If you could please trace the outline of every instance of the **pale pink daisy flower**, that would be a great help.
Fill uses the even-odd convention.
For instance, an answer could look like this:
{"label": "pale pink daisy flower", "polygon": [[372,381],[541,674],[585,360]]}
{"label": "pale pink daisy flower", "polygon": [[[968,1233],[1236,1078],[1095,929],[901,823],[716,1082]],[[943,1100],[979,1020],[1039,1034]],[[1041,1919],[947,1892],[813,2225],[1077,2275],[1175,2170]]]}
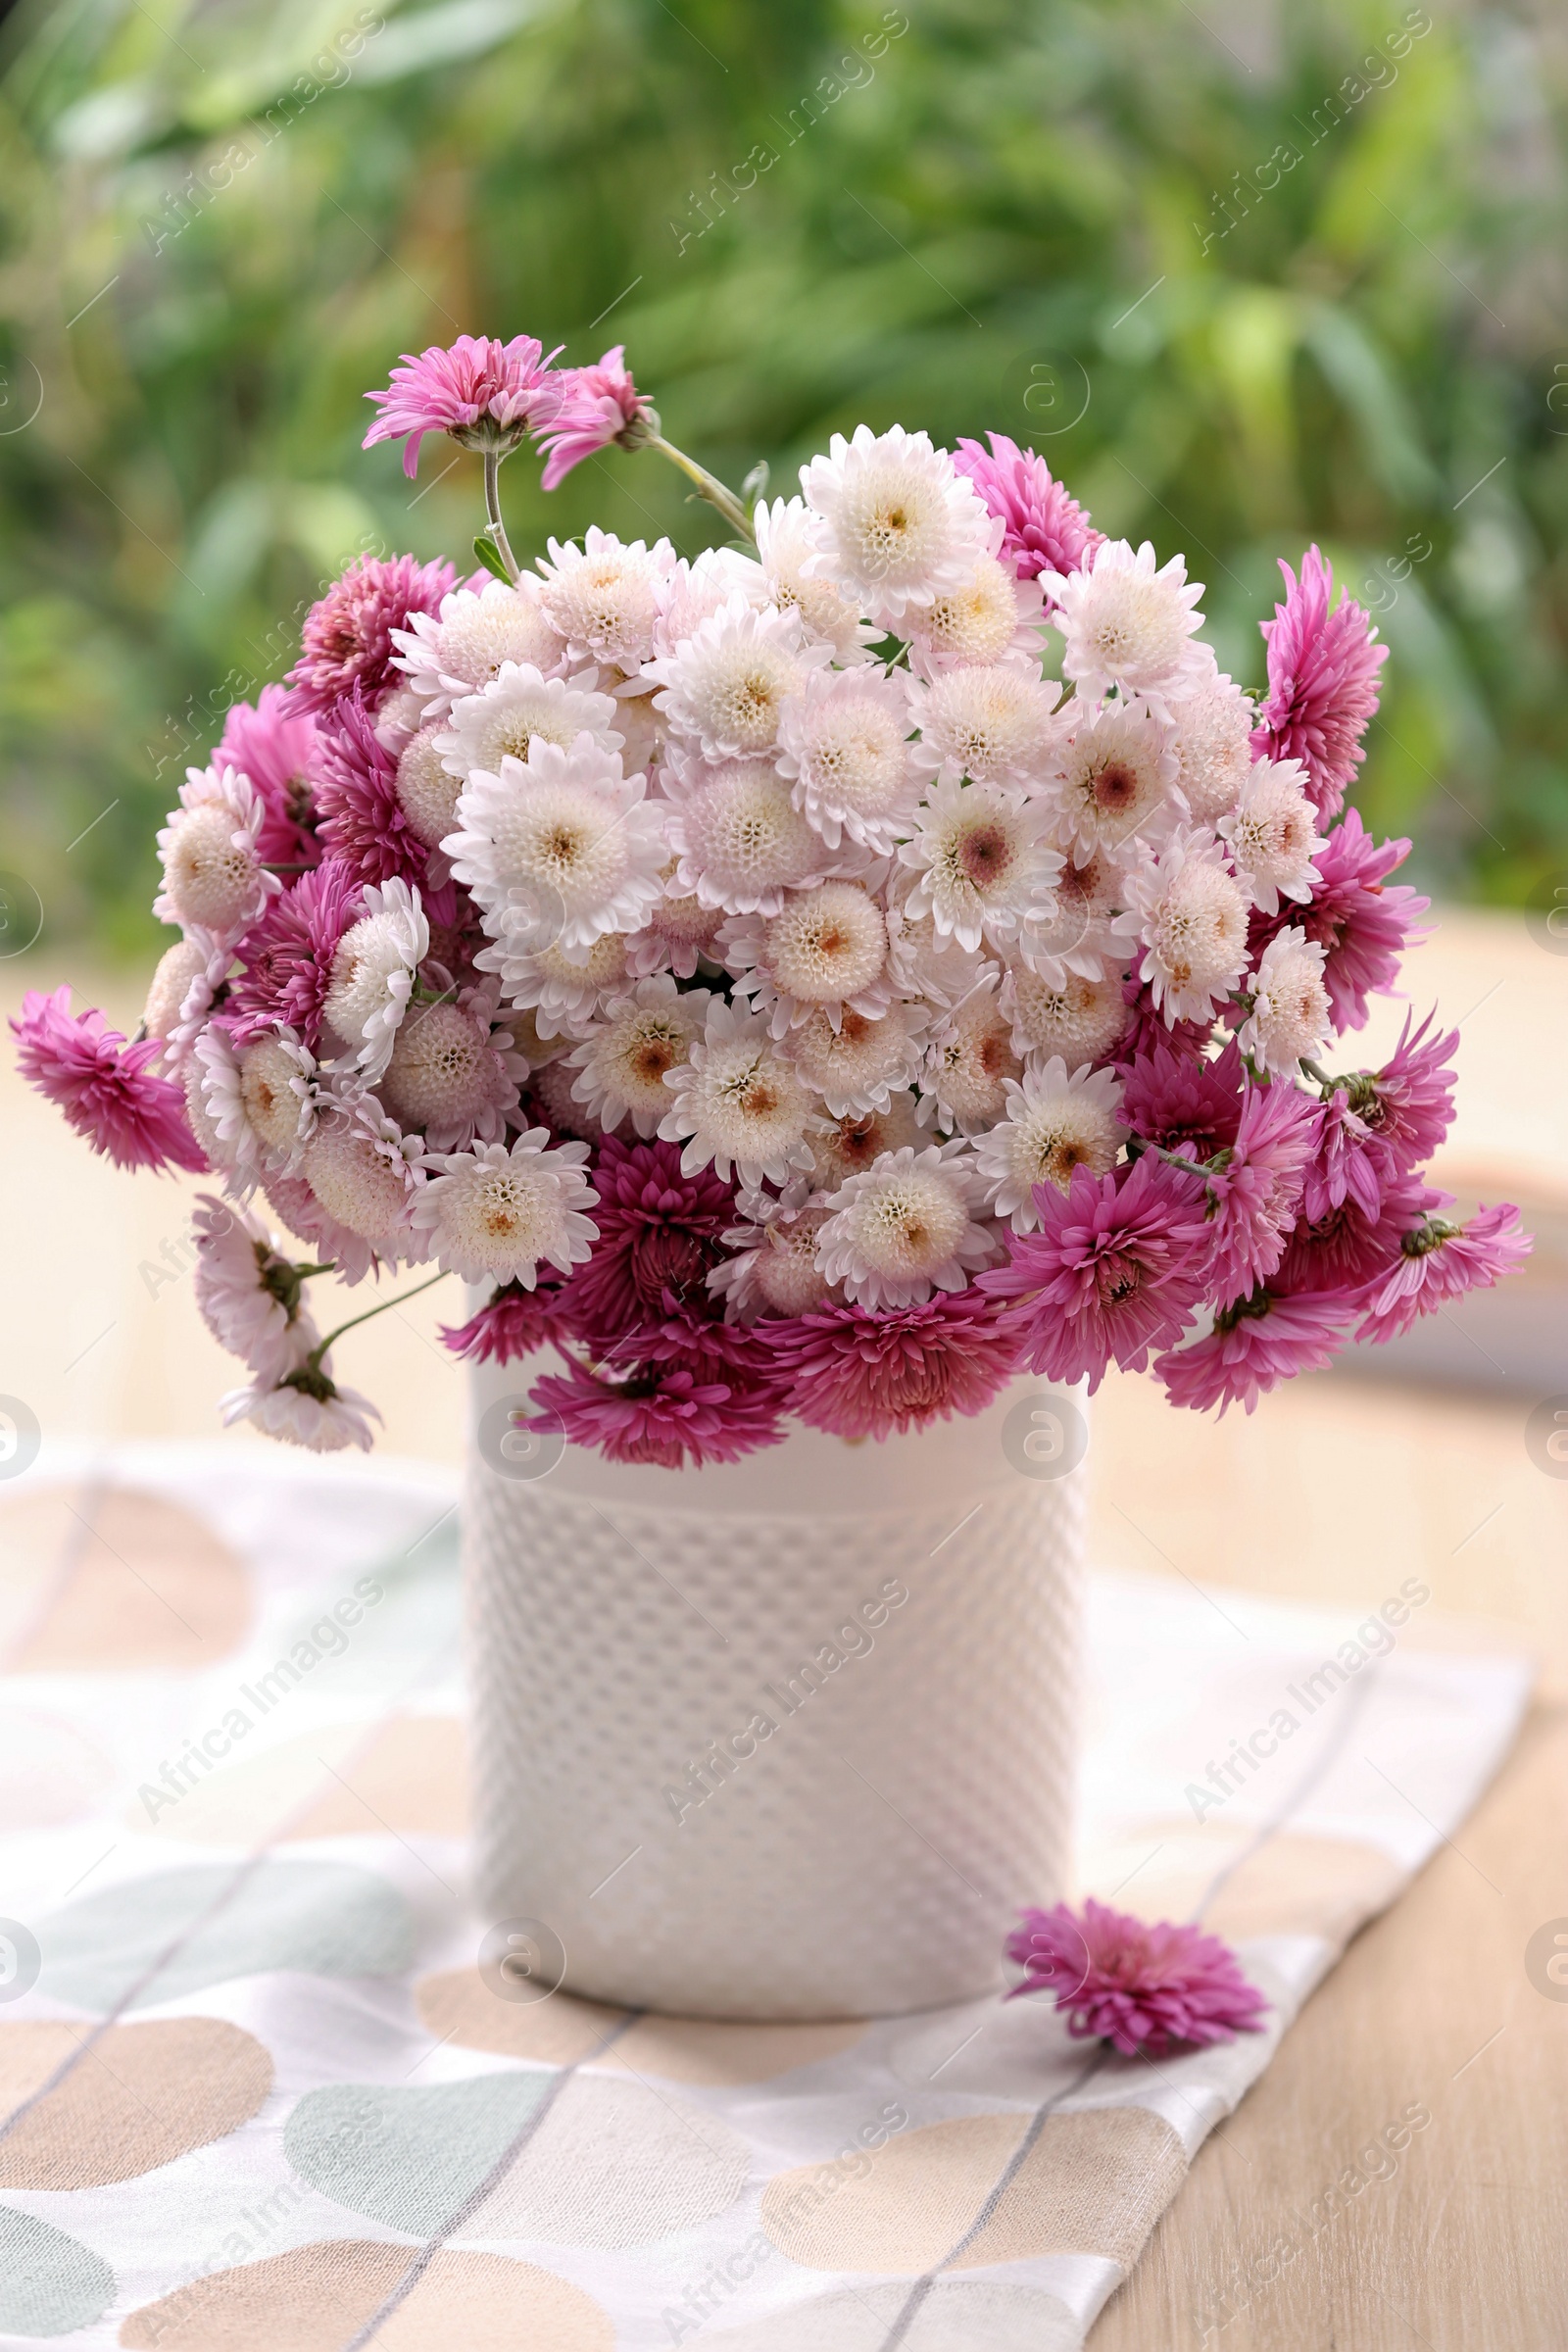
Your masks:
{"label": "pale pink daisy flower", "polygon": [[675,1098],[659,1128],[661,1138],[683,1145],[681,1169],[689,1177],[710,1162],[719,1178],[728,1181],[733,1166],[740,1182],[755,1189],[766,1181],[780,1186],[810,1165],[809,1130],[817,1124],[811,1096],[760,1018],[715,1000],[708,1008],[704,1037],[690,1046],[688,1059],[668,1070],[664,1082]]}
{"label": "pale pink daisy flower", "polygon": [[233,960],[231,948],[200,926],[195,924],[177,944],[165,952],[155,970],[143,1013],[142,1027],[147,1037],[162,1042],[162,1064],[168,1074],[177,1070],[187,1055],[195,1037],[209,1016],[218,991],[224,981]]}
{"label": "pale pink daisy flower", "polygon": [[887,914],[890,942],[890,965],[899,994],[948,1010],[954,1007],[1000,966],[985,955],[960,948],[952,934],[939,930],[930,911],[910,912],[910,899],[920,885],[919,873],[896,866],[887,889]]}
{"label": "pale pink daisy flower", "polygon": [[1018,1234],[1033,1232],[1040,1222],[1034,1196],[1037,1188],[1048,1184],[1066,1194],[1078,1166],[1099,1178],[1113,1166],[1126,1130],[1118,1117],[1121,1088],[1111,1072],[1081,1067],[1069,1074],[1063,1059],[1054,1057],[1005,1084],[1006,1107],[1004,1116],[976,1142],[975,1154],[988,1205]]}
{"label": "pale pink daisy flower", "polygon": [[628,975],[625,939],[617,933],[606,933],[587,950],[565,950],[558,942],[526,951],[504,943],[482,952],[475,960],[479,968],[506,972],[504,992],[513,1009],[532,1019],[538,1039],[547,1044],[559,1038],[581,1041],[610,998],[624,991]]}
{"label": "pale pink daisy flower", "polygon": [[407,1135],[381,1112],[373,1097],[362,1097],[324,1105],[302,1160],[300,1174],[328,1218],[368,1244],[379,1257],[414,1262],[426,1253],[421,1240],[410,1226],[409,1213],[423,1182],[421,1136]]}
{"label": "pale pink daisy flower", "polygon": [[794,804],[790,786],[767,761],[750,760],[708,765],[700,762],[678,763],[662,771],[668,842],[678,860],[672,884],[673,895],[695,896],[701,906],[733,914],[779,912],[788,891],[821,877],[826,867],[849,862],[841,853],[835,858]]}
{"label": "pale pink daisy flower", "polygon": [[526,1058],[514,1051],[511,1027],[499,1025],[495,982],[461,991],[455,1000],[421,1004],[400,1025],[378,1092],[388,1111],[405,1130],[419,1130],[430,1151],[443,1152],[501,1140],[529,1073]]}
{"label": "pale pink daisy flower", "polygon": [[366,556],[357,560],[308,612],[303,628],[301,659],[287,675],[294,710],[308,714],[325,711],[359,686],[368,710],[377,715],[402,679],[393,664],[396,633],[407,629],[416,614],[433,614],[456,582],[452,564],[442,562],[421,565],[412,557],[383,560]]}
{"label": "pale pink daisy flower", "polygon": [[1255,761],[1232,810],[1218,819],[1216,831],[1226,843],[1236,873],[1250,888],[1254,906],[1270,916],[1279,913],[1281,897],[1297,902],[1310,902],[1322,875],[1313,860],[1321,847],[1304,770],[1297,760],[1263,760]]}
{"label": "pale pink daisy flower", "polygon": [[259,1374],[254,1382],[223,1396],[220,1402],[224,1427],[249,1419],[269,1436],[319,1452],[335,1451],[353,1446],[368,1452],[373,1443],[369,1420],[381,1420],[377,1408],[359,1392],[339,1386],[331,1376],[329,1354],[319,1352],[320,1343],[313,1322],[302,1313],[293,1328],[289,1359],[281,1369]]}
{"label": "pale pink daisy flower", "polygon": [[998,1246],[983,1222],[982,1190],[968,1146],[957,1139],[922,1151],[905,1148],[847,1180],[829,1200],[830,1214],[819,1236],[817,1261],[827,1281],[840,1287],[847,1300],[874,1311],[917,1305],[937,1291],[959,1291],[998,1255]]}
{"label": "pale pink daisy flower", "polygon": [[650,798],[645,776],[624,777],[618,756],[582,733],[567,750],[536,734],[525,762],[504,755],[498,773],[471,771],[458,803],[458,830],[443,843],[455,875],[474,896],[488,932],[504,952],[503,977],[514,978],[511,958],[554,942],[569,953],[589,949],[607,932],[632,933],[644,926],[663,895],[662,872],[667,858],[664,806]]}
{"label": "pale pink daisy flower", "polygon": [[814,671],[806,678],[803,691],[785,702],[779,719],[777,772],[791,781],[793,803],[830,850],[838,850],[845,835],[876,856],[889,856],[910,828],[921,786],[910,758],[908,706],[904,688],[878,668],[864,664],[848,670]]}
{"label": "pale pink daisy flower", "polygon": [[993,965],[936,1026],[920,1077],[922,1096],[918,1114],[922,1127],[940,1122],[966,1135],[976,1135],[1004,1114],[1007,1085],[1022,1075],[1022,1064],[1013,1050],[1008,1022],[996,996],[998,973]]}
{"label": "pale pink daisy flower", "polygon": [[1379,704],[1378,669],[1388,656],[1366,610],[1343,592],[1332,612],[1333,570],[1314,544],[1302,559],[1299,582],[1287,564],[1279,564],[1287,584],[1286,600],[1260,627],[1268,648],[1269,694],[1259,712],[1252,745],[1257,757],[1298,759],[1308,773],[1311,797],[1325,822],[1338,812],[1364,756],[1360,740]]}
{"label": "pale pink daisy flower", "polygon": [[1251,736],[1255,717],[1250,700],[1227,674],[1220,672],[1210,649],[1200,646],[1194,671],[1168,699],[1170,721],[1165,741],[1177,763],[1177,785],[1195,822],[1211,823],[1234,808],[1252,763]]}
{"label": "pale pink daisy flower", "polygon": [[[754,610],[761,611],[770,605],[767,579],[760,564],[737,548],[723,547],[703,551],[692,561],[681,559],[660,583],[659,613],[654,632],[654,657],[662,661],[675,655],[683,641],[693,638],[700,627],[722,612],[737,595]],[[642,689],[640,681],[628,681],[621,691]]]}
{"label": "pale pink daisy flower", "polygon": [[804,643],[800,616],[795,611],[758,610],[737,593],[665,659],[647,662],[641,674],[663,688],[654,699],[671,732],[698,745],[708,761],[767,757],[777,749],[780,714],[787,700],[801,691],[811,669],[828,661],[828,648]]}
{"label": "pale pink daisy flower", "polygon": [[850,600],[885,626],[907,626],[908,616],[930,608],[941,593],[965,587],[979,556],[991,550],[992,520],[970,483],[958,474],[949,454],[934,448],[928,434],[895,425],[879,436],[862,423],[850,441],[833,434],[829,452],[801,467],[801,483],[808,504],[823,524],[820,546],[804,564],[808,575],[830,580]]}
{"label": "pale pink daisy flower", "polygon": [[961,439],[956,446],[954,464],[974,485],[988,511],[1003,525],[1002,555],[1020,578],[1033,579],[1043,573],[1069,574],[1077,570],[1104,536],[1091,525],[1087,514],[1051,473],[1045,460],[1033,451],[1024,451],[1006,435],[990,432],[990,455],[973,439]]}
{"label": "pale pink daisy flower", "polygon": [[444,597],[438,613],[412,613],[408,626],[391,632],[399,651],[396,660],[419,699],[422,724],[452,713],[464,701],[496,681],[510,664],[521,665],[541,675],[554,675],[566,661],[566,643],[546,611],[539,583],[527,577],[513,585],[491,579],[480,589],[465,586]]}
{"label": "pale pink daisy flower", "polygon": [[1261,2031],[1270,2007],[1265,1995],[1245,1981],[1234,1953],[1218,1938],[1190,1924],[1147,1924],[1089,1897],[1078,1914],[1059,1903],[1052,1910],[1026,1909],[1006,1942],[1006,1956],[1026,1973],[1008,1997],[1049,1990],[1074,2037],[1105,2039],[1125,2057],[1162,2057],[1182,2046],[1207,2046],[1233,2040],[1237,2031]]}
{"label": "pale pink daisy flower", "polygon": [[222,1160],[248,1191],[264,1173],[293,1174],[316,1127],[319,1097],[316,1059],[292,1030],[285,1028],[235,1047],[221,1021],[210,1022],[194,1040],[193,1056],[201,1072],[201,1086],[208,1116],[222,1146]]}
{"label": "pale pink daisy flower", "polygon": [[832,1029],[839,1029],[847,1009],[874,1022],[889,1010],[888,935],[885,915],[876,899],[857,881],[833,880],[788,894],[778,914],[732,917],[719,936],[719,954],[735,981],[734,996],[748,998],[754,1010],[768,1015],[773,1036],[780,1039],[821,1010]]}
{"label": "pale pink daisy flower", "polygon": [[1129,1025],[1129,1012],[1118,977],[1092,981],[1068,970],[1058,985],[1024,966],[1012,965],[1004,973],[998,1007],[1011,1027],[1011,1041],[1016,1054],[1062,1057],[1069,1070],[1110,1057],[1125,1036]]}
{"label": "pale pink daisy flower", "polygon": [[152,908],[157,917],[183,927],[200,926],[217,940],[232,943],[251,925],[279,887],[278,878],[266,871],[258,845],[267,810],[249,780],[232,767],[189,769],[178,802],[157,838],[165,884]]}
{"label": "pale pink daisy flower", "polygon": [[626,543],[590,525],[582,547],[549,540],[549,560],[537,560],[544,583],[540,594],[546,614],[566,640],[572,661],[612,663],[629,676],[650,659],[664,588],[678,562],[670,542],[661,539],[651,549],[640,541]]}
{"label": "pale pink daisy flower", "polygon": [[449,774],[465,779],[477,768],[495,773],[505,756],[525,762],[535,737],[568,751],[584,731],[603,752],[619,754],[625,741],[615,724],[619,707],[612,697],[593,690],[592,673],[546,679],[536,665],[507,661],[489,683],[455,704],[448,727],[434,738]]}
{"label": "pale pink daisy flower", "polygon": [[1115,931],[1115,918],[1125,904],[1124,871],[1109,851],[1102,849],[1068,858],[1055,880],[1055,906],[1049,921],[1031,923],[1021,928],[1012,960],[1038,975],[1051,988],[1060,990],[1070,973],[1097,982],[1123,968],[1127,954]]}
{"label": "pale pink daisy flower", "polygon": [[[1038,672],[1044,621],[1042,592],[1037,579],[1020,577],[1011,564],[991,552],[979,556],[964,586],[942,591],[913,620],[912,655],[926,669],[1013,662]],[[1002,526],[996,525],[992,537],[1000,544]]]}
{"label": "pale pink daisy flower", "polygon": [[511,1143],[483,1144],[468,1152],[431,1155],[425,1164],[433,1171],[411,1211],[416,1227],[427,1233],[442,1268],[473,1283],[488,1278],[533,1289],[541,1259],[565,1274],[589,1257],[599,1229],[585,1212],[599,1200],[584,1169],[589,1148],[580,1141],[554,1147],[547,1128],[529,1128]]}
{"label": "pale pink daisy flower", "polygon": [[428,346],[420,355],[403,354],[401,366],[392,368],[389,387],[365,394],[379,412],[362,446],[368,448],[386,440],[405,439],[404,472],[411,479],[416,475],[420,444],[425,432],[445,431],[465,449],[505,455],[553,416],[560,400],[560,382],[539,341],[523,334],[507,341],[463,335],[450,347]]}
{"label": "pale pink daisy flower", "polygon": [[666,971],[679,978],[692,979],[705,957],[711,961],[717,936],[725,918],[722,908],[705,906],[695,893],[671,895],[679,860],[671,858],[661,871],[666,893],[654,907],[645,928],[625,938],[626,970],[636,979]]}
{"label": "pale pink daisy flower", "polygon": [[1126,541],[1104,541],[1072,574],[1042,573],[1042,586],[1058,608],[1053,619],[1064,638],[1063,668],[1083,699],[1100,699],[1114,685],[1124,694],[1147,702],[1157,719],[1168,719],[1172,701],[1200,664],[1200,656],[1190,640],[1203,620],[1196,609],[1203,588],[1187,580],[1184,558],[1177,556],[1158,568],[1153,548],[1147,540],[1136,552]]}
{"label": "pale pink daisy flower", "polygon": [[1430,1213],[1402,1237],[1398,1259],[1387,1276],[1367,1286],[1366,1318],[1357,1330],[1356,1339],[1381,1344],[1407,1330],[1419,1317],[1475,1289],[1494,1287],[1500,1277],[1514,1271],[1531,1250],[1531,1238],[1521,1230],[1518,1208],[1506,1203],[1481,1209],[1462,1223]]}
{"label": "pale pink daisy flower", "polygon": [[100,1010],[72,1014],[70,987],[63,986],[51,995],[28,990],[10,1025],[19,1042],[18,1065],[24,1077],[62,1111],[71,1127],[120,1167],[164,1169],[172,1166],[205,1173],[209,1162],[188,1120],[182,1088],[155,1072],[161,1042],[153,1037],[128,1045],[122,1033],[109,1029]]}
{"label": "pale pink daisy flower", "polygon": [[1026,785],[1041,777],[1059,728],[1052,721],[1060,689],[1018,666],[995,662],[943,671],[927,679],[910,678],[907,688],[910,722],[920,731],[908,754],[919,774],[981,784]]}
{"label": "pale pink daisy flower", "polygon": [[1248,984],[1252,1008],[1238,1034],[1239,1049],[1259,1068],[1272,1076],[1295,1077],[1302,1061],[1319,1058],[1333,1030],[1332,1013],[1324,981],[1325,949],[1296,928],[1279,933],[1266,947]]}
{"label": "pale pink daisy flower", "polygon": [[837,1191],[849,1176],[865,1172],[885,1155],[906,1149],[924,1149],[930,1139],[919,1127],[914,1094],[896,1087],[883,1103],[867,1111],[833,1115],[811,1139],[810,1187],[826,1195]]}
{"label": "pale pink daisy flower", "polygon": [[429,930],[418,891],[398,878],[389,878],[381,888],[367,887],[363,896],[364,913],[338,941],[322,1004],[323,1020],[367,1081],[373,1085],[386,1067],[397,1028],[412,999],[417,970],[429,953]]}
{"label": "pale pink daisy flower", "polygon": [[192,1221],[197,1252],[194,1282],[197,1306],[214,1339],[265,1377],[288,1369],[301,1314],[306,1270],[287,1258],[264,1224],[237,1203],[199,1194]]}
{"label": "pale pink daisy flower", "polygon": [[723,1301],[727,1320],[751,1323],[761,1317],[795,1317],[832,1301],[833,1290],[816,1261],[817,1241],[829,1211],[822,1200],[792,1207],[779,1206],[761,1223],[751,1223],[732,1229],[725,1237],[734,1253],[707,1275],[710,1294]]}
{"label": "pale pink daisy flower", "polygon": [[557,402],[534,431],[538,447],[548,458],[542,476],[542,489],[552,491],[577,464],[613,444],[631,450],[645,445],[659,430],[658,413],[636,387],[624,362],[624,346],[614,346],[596,364],[557,372]]}
{"label": "pale pink daisy flower", "polygon": [[433,721],[408,736],[394,756],[392,789],[407,829],[427,852],[437,852],[437,858],[426,858],[426,874],[433,877],[439,867],[448,872],[439,845],[455,829],[457,803],[463,778],[452,772],[440,746],[451,739],[439,722]]}
{"label": "pale pink daisy flower", "polygon": [[788,1032],[788,1051],[796,1069],[834,1120],[859,1118],[885,1108],[892,1097],[912,1085],[922,1066],[922,1040],[919,1008],[895,999],[881,1016],[872,1018],[851,1008],[840,1008],[837,1021],[822,1007]]}
{"label": "pale pink daisy flower", "polygon": [[917,812],[915,836],[900,846],[900,858],[918,877],[906,905],[911,917],[930,912],[938,933],[951,934],[963,949],[1006,951],[1029,925],[1048,925],[1055,914],[1054,887],[1065,860],[1049,842],[1050,810],[1018,793],[948,781],[934,785]]}
{"label": "pale pink daisy flower", "polygon": [[611,998],[584,1043],[566,1057],[576,1074],[571,1093],[610,1133],[628,1115],[639,1137],[651,1138],[669,1108],[669,1094],[663,1082],[667,1072],[688,1059],[693,1042],[704,1034],[710,992],[703,988],[681,991],[667,974],[641,979],[631,994]]}
{"label": "pale pink daisy flower", "polygon": [[1179,827],[1155,857],[1145,851],[1139,863],[1128,868],[1124,878],[1125,910],[1114,922],[1115,933],[1143,949],[1143,975],[1167,1025],[1183,1019],[1208,1023],[1241,978],[1248,962],[1248,899],[1227,866],[1222,847],[1212,835],[1196,828]]}
{"label": "pale pink daisy flower", "polygon": [[1142,704],[1094,705],[1079,698],[1061,715],[1072,731],[1057,733],[1044,770],[1059,813],[1057,839],[1079,864],[1097,855],[1121,852],[1135,834],[1147,841],[1158,840],[1186,810],[1178,790],[1176,759],[1167,746],[1164,730]]}
{"label": "pale pink daisy flower", "polygon": [[1016,1368],[1017,1345],[1000,1329],[984,1298],[972,1289],[955,1294],[942,1292],[906,1308],[871,1313],[861,1306],[823,1304],[768,1335],[792,1413],[808,1424],[850,1441],[884,1438],[958,1414],[977,1415],[991,1402]]}
{"label": "pale pink daisy flower", "polygon": [[861,662],[878,632],[862,618],[858,605],[841,592],[831,579],[818,576],[808,565],[823,548],[822,523],[800,498],[790,500],[759,501],[753,514],[759,561],[773,605],[800,611],[808,642],[828,644],[836,663]]}

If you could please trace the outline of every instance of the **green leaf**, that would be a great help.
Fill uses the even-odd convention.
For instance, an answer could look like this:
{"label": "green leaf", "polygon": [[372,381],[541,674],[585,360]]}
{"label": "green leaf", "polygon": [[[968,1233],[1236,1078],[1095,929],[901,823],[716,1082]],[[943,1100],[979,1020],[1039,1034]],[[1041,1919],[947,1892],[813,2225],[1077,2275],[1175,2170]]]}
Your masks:
{"label": "green leaf", "polygon": [[474,552],[480,563],[498,578],[510,584],[510,574],[493,538],[487,533],[481,533],[474,538],[473,545]]}

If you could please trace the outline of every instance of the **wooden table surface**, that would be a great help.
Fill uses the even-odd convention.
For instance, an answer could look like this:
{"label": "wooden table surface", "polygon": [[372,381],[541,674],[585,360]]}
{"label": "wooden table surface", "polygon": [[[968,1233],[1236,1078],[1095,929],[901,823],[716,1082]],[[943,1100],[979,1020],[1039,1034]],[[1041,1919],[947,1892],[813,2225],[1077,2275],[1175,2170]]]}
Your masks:
{"label": "wooden table surface", "polygon": [[[1521,1742],[1478,1809],[1399,1903],[1359,1936],[1298,2021],[1261,2082],[1204,2146],[1138,2267],[1091,2335],[1092,2352],[1153,2352],[1204,2343],[1250,2352],[1549,2352],[1568,2343],[1568,1990],[1526,1963],[1532,1936],[1568,1917],[1568,1480],[1545,1476],[1525,1448],[1524,1424],[1539,1396],[1501,1367],[1485,1395],[1331,1375],[1306,1379],[1219,1424],[1171,1410],[1148,1382],[1111,1377],[1095,1403],[1091,1535],[1095,1561],[1344,1607],[1348,1630],[1410,1573],[1433,1586],[1420,1639],[1535,1648],[1543,1664],[1538,1706]],[[236,1377],[195,1314],[185,1236],[192,1183],[122,1176],[74,1143],[55,1114],[23,1088],[0,1054],[0,1207],[9,1241],[0,1392],[24,1397],[48,1431],[74,1435],[213,1437],[216,1396]],[[1450,911],[1409,971],[1411,998],[1462,1022],[1460,1115],[1445,1158],[1454,1191],[1526,1199],[1545,1229],[1568,1218],[1568,1086],[1559,1043],[1568,1030],[1568,958],[1547,955],[1513,918]],[[439,1291],[349,1337],[338,1350],[341,1374],[382,1403],[390,1450],[456,1461],[462,1445],[463,1385],[433,1335],[455,1311]],[[1370,2179],[1311,2239],[1297,2222],[1402,2109],[1419,2100],[1432,2115],[1386,2179]],[[136,988],[122,977],[96,985],[86,960],[58,953],[0,965],[0,1012],[31,987],[72,979],[82,1002],[135,1021]],[[1371,1051],[1393,1034],[1383,1007]]]}

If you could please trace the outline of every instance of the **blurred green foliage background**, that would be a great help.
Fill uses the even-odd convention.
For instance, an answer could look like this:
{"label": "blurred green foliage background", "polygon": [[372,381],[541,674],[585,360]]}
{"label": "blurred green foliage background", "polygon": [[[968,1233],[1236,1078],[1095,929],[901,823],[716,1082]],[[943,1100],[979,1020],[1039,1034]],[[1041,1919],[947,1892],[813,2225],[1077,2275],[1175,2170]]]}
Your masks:
{"label": "blurred green foliage background", "polygon": [[[153,834],[187,761],[202,760],[229,700],[287,668],[300,614],[326,575],[363,545],[463,554],[481,518],[476,461],[432,442],[416,486],[387,447],[364,454],[365,392],[403,351],[468,332],[535,332],[579,362],[621,340],[672,436],[735,484],[760,456],[787,490],[800,460],[859,420],[1032,439],[1108,532],[1187,551],[1224,665],[1255,683],[1281,556],[1317,537],[1394,647],[1359,801],[1375,828],[1416,831],[1421,876],[1451,894],[1520,901],[1568,869],[1568,316],[1564,310],[1568,22],[1557,5],[1418,10],[1380,0],[907,0],[906,10],[816,0],[38,0],[6,20],[0,108],[0,862],[38,891],[49,932],[138,954],[152,939]],[[525,456],[503,478],[518,554],[595,521],[696,551],[717,527],[658,459],[611,453],[547,500]]]}

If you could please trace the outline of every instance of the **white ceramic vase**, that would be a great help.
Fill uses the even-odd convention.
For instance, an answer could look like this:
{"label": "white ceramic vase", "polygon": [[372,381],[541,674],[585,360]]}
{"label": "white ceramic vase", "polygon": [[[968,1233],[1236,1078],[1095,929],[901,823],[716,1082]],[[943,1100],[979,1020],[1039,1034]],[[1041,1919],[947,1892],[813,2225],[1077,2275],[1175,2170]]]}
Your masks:
{"label": "white ceramic vase", "polygon": [[593,1452],[508,1433],[540,1362],[478,1372],[465,1519],[478,1900],[536,1974],[602,2000],[712,2019],[809,2019],[907,2011],[981,1994],[1002,1982],[1002,1941],[1020,1904],[1058,1899],[1066,1871],[1076,1730],[1085,1428],[1078,1403],[1019,1383],[979,1417],[944,1420],[906,1437],[855,1445],[797,1426],[784,1444],[734,1464],[680,1471],[612,1464]]}

